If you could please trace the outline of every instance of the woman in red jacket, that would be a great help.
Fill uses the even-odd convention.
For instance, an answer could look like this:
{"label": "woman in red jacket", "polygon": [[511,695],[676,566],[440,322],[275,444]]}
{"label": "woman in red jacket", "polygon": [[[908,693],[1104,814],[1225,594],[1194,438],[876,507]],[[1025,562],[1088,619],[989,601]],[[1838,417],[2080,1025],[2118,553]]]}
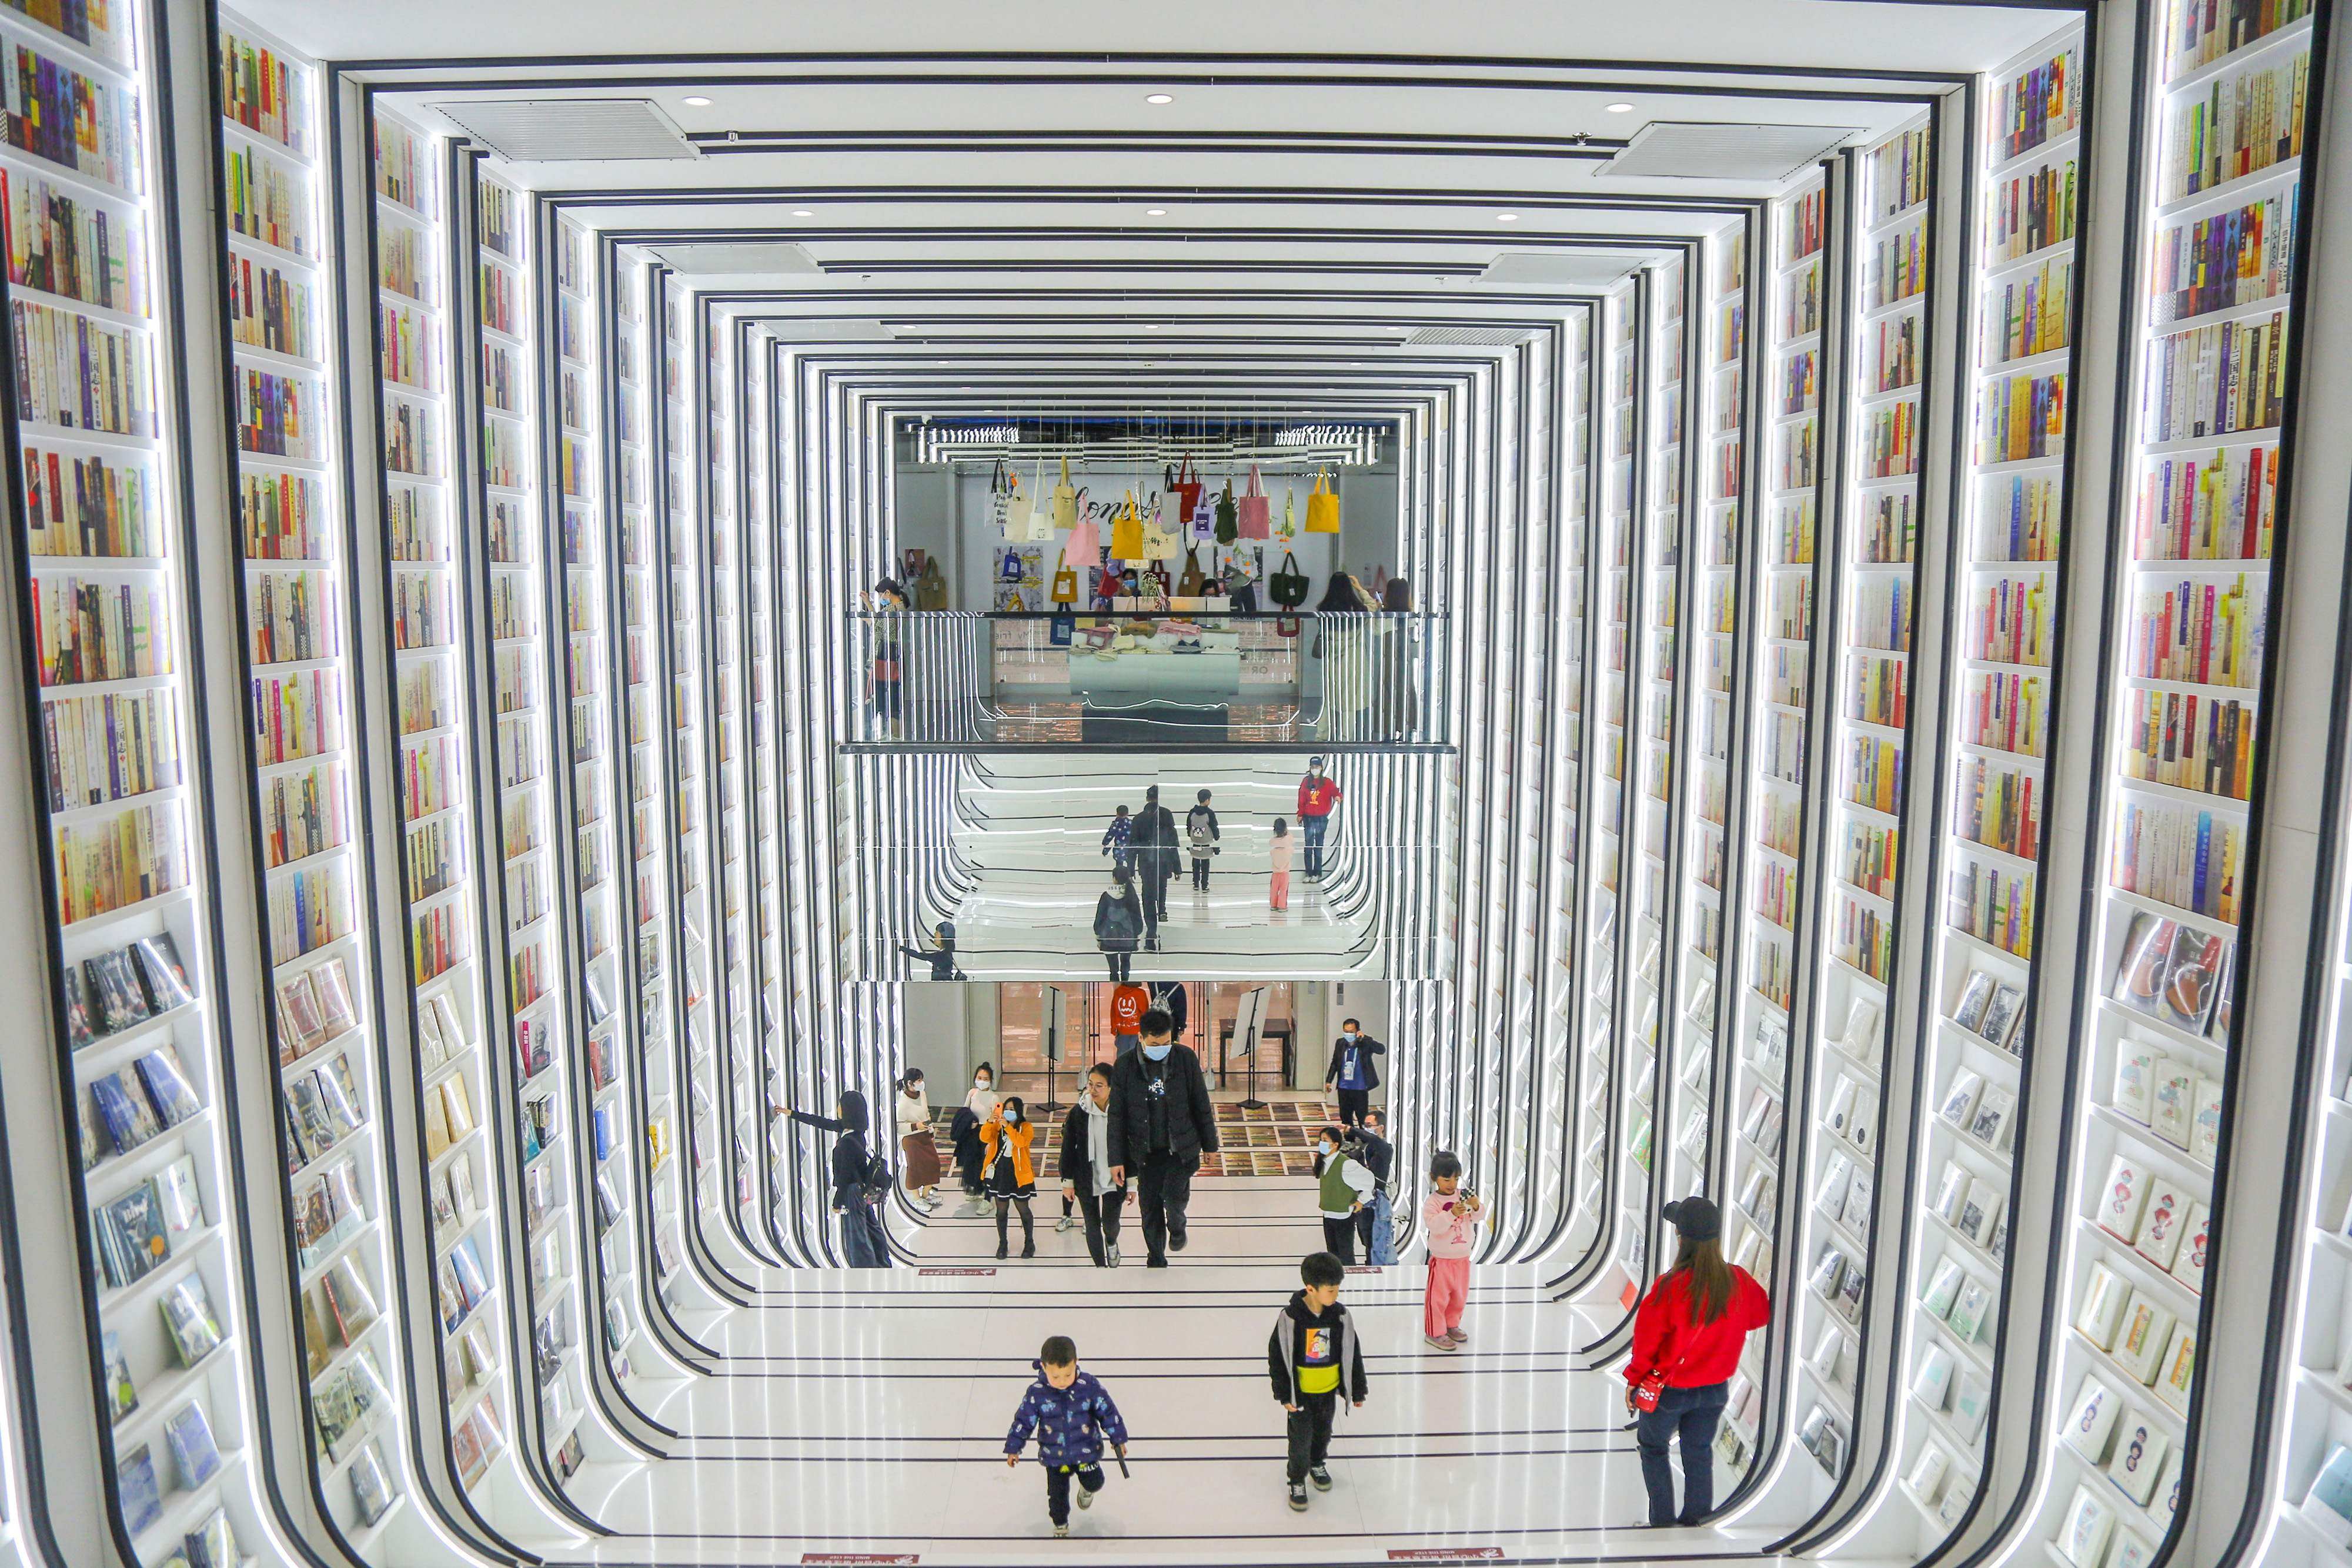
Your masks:
{"label": "woman in red jacket", "polygon": [[[1767,1292],[1748,1273],[1725,1260],[1720,1249],[1721,1218],[1717,1205],[1700,1196],[1665,1206],[1664,1216],[1680,1234],[1675,1265],[1654,1281],[1636,1314],[1631,1357],[1626,1368],[1628,1412],[1637,1416],[1637,1440],[1652,1527],[1699,1524],[1713,1509],[1712,1445],[1748,1333],[1769,1321]],[[1667,1448],[1679,1433],[1685,1496],[1677,1512]],[[1636,1393],[1655,1374],[1663,1382],[1654,1410],[1640,1410]]]}

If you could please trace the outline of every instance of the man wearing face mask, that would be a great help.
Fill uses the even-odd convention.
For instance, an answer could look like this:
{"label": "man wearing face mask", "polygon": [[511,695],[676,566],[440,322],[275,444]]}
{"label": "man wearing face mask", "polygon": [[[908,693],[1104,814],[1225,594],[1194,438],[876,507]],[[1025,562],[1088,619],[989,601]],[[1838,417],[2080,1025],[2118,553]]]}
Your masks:
{"label": "man wearing face mask", "polygon": [[1204,1153],[1219,1149],[1213,1107],[1198,1058],[1190,1048],[1173,1043],[1173,1020],[1156,1007],[1142,1015],[1140,1049],[1119,1059],[1114,1066],[1108,1146],[1113,1185],[1124,1183],[1134,1171],[1149,1267],[1167,1267],[1167,1251],[1182,1251],[1187,1244],[1186,1213],[1192,1177]]}
{"label": "man wearing face mask", "polygon": [[1351,1018],[1344,1020],[1342,1034],[1335,1043],[1323,1082],[1328,1091],[1336,1085],[1341,1122],[1349,1128],[1361,1128],[1370,1104],[1370,1095],[1380,1081],[1373,1058],[1386,1055],[1386,1045],[1360,1033],[1360,1020]]}

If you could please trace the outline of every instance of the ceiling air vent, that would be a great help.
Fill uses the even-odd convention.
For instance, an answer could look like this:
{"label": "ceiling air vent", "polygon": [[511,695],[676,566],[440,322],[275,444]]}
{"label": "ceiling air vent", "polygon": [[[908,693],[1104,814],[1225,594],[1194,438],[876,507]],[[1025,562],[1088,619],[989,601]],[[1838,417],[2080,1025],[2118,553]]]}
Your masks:
{"label": "ceiling air vent", "polygon": [[1528,328],[1437,327],[1419,329],[1402,341],[1409,345],[1481,346],[1512,346],[1526,340],[1532,333]]}
{"label": "ceiling air vent", "polygon": [[516,162],[549,162],[689,159],[701,155],[667,116],[647,99],[551,99],[451,100],[434,104],[446,117],[499,156]]}
{"label": "ceiling air vent", "polygon": [[654,254],[677,272],[698,276],[761,274],[818,275],[823,271],[802,246],[788,243],[736,243],[718,242],[670,244],[654,247]]}
{"label": "ceiling air vent", "polygon": [[1595,178],[1679,178],[1779,183],[1804,171],[1855,134],[1853,129],[1828,126],[1654,121],[1643,127],[1612,158],[1595,172]]}
{"label": "ceiling air vent", "polygon": [[1480,282],[1558,289],[1602,289],[1623,279],[1641,265],[1641,257],[1610,251],[1566,250],[1506,251],[1497,256],[1479,276]]}

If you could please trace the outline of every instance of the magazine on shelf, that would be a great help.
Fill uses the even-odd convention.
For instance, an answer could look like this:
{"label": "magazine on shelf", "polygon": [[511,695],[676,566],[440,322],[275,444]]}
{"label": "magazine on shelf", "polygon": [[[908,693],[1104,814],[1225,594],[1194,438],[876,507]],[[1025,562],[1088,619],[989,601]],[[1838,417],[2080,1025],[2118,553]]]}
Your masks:
{"label": "magazine on shelf", "polygon": [[152,1177],[100,1208],[95,1218],[99,1250],[109,1285],[119,1288],[133,1282],[157,1269],[170,1255],[169,1233],[163,1223],[161,1199]]}
{"label": "magazine on shelf", "polygon": [[201,1113],[201,1103],[173,1047],[167,1045],[140,1057],[135,1064],[139,1078],[162,1125],[168,1127],[181,1124]]}
{"label": "magazine on shelf", "polygon": [[161,1311],[183,1366],[193,1366],[222,1343],[222,1331],[200,1276],[192,1274],[166,1288],[161,1301]]}
{"label": "magazine on shelf", "polygon": [[137,1080],[136,1069],[124,1069],[95,1079],[89,1086],[95,1105],[116,1154],[128,1153],[158,1134],[163,1130],[152,1106]]}
{"label": "magazine on shelf", "polygon": [[218,1472],[222,1461],[203,1404],[194,1399],[166,1417],[165,1433],[181,1489],[194,1491]]}

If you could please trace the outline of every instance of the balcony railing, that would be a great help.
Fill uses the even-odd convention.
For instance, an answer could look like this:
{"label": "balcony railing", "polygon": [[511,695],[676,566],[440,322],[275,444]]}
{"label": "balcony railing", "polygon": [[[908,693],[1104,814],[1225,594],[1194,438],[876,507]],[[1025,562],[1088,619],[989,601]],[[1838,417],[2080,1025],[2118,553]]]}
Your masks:
{"label": "balcony railing", "polygon": [[1163,749],[1186,747],[1359,750],[1450,746],[1450,643],[1443,615],[1390,612],[1295,613],[1171,611],[1078,613],[861,611],[850,612],[853,664],[866,679],[849,729],[852,745],[877,747],[1108,746]]}

